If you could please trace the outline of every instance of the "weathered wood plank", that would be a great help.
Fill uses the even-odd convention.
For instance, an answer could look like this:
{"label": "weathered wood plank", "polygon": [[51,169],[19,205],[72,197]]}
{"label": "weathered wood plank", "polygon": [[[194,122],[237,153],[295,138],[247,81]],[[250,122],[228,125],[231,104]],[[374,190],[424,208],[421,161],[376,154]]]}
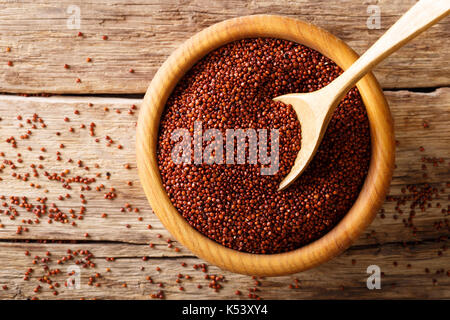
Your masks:
{"label": "weathered wood plank", "polygon": [[[430,182],[438,181],[445,182],[449,182],[450,172],[450,168],[448,164],[448,160],[450,156],[450,137],[448,125],[450,120],[449,108],[450,96],[450,91],[447,87],[430,93],[414,93],[406,91],[391,92],[387,92],[386,95],[390,105],[394,120],[394,126],[396,138],[398,142],[396,157],[396,162],[397,168],[394,174],[393,184],[409,183]],[[428,177],[423,177],[424,170],[422,168],[422,157],[427,157],[442,158],[447,161],[435,167],[431,164],[427,164],[427,168],[433,170],[426,170]],[[423,151],[419,148],[424,147]]]}
{"label": "weathered wood plank", "polygon": [[[0,1],[0,83],[0,92],[29,93],[144,93],[157,69],[170,53],[181,43],[196,32],[214,23],[237,16],[268,13],[284,15],[308,21],[329,30],[344,40],[359,53],[363,52],[416,1],[412,0],[378,1],[381,12],[381,29],[368,30],[366,22],[370,14],[366,12],[370,2],[348,0],[336,2],[322,0],[318,1],[220,0],[156,1],[134,0],[125,2],[106,0],[79,3],[81,23],[80,29],[68,29],[67,24],[72,15],[66,11],[74,1],[66,0],[45,0],[38,3],[34,1]],[[449,85],[450,60],[450,19],[445,19],[380,65],[375,72],[384,88],[434,87]],[[76,35],[82,31],[82,38]],[[85,62],[89,56],[92,62]],[[8,61],[12,62],[13,66],[8,66]],[[81,79],[80,83],[75,82],[77,78]],[[66,63],[70,69],[63,68]],[[102,41],[104,35],[109,38]]]}
{"label": "weathered wood plank", "polygon": [[[56,289],[59,299],[150,299],[150,294],[163,290],[167,299],[248,299],[249,289],[257,288],[255,294],[264,299],[332,299],[337,297],[345,299],[416,298],[450,298],[450,279],[447,275],[448,261],[448,254],[438,257],[435,253],[442,244],[431,242],[425,242],[405,248],[398,244],[386,245],[380,248],[354,248],[332,261],[312,270],[289,276],[258,279],[258,286],[251,277],[223,271],[213,266],[208,266],[206,274],[192,266],[204,262],[196,258],[182,255],[174,256],[172,252],[162,246],[152,250],[143,245],[96,243],[70,244],[0,243],[0,299],[56,298],[49,286],[37,280],[44,275],[43,264],[31,264],[35,256],[46,257],[47,250],[51,253],[48,265],[50,269],[60,268],[61,274],[51,277],[52,283],[58,282],[61,286]],[[63,284],[69,278],[67,271],[79,266],[74,263],[75,259],[59,265],[56,261],[67,255],[67,249],[76,250],[88,250],[95,256],[90,260],[97,265],[93,268],[82,268],[78,270],[80,277],[80,289],[68,289]],[[367,270],[368,265],[377,265],[384,274],[381,279],[381,290],[368,290],[366,283],[368,275]],[[205,275],[224,275],[225,281],[219,283],[224,287],[217,292],[207,286],[210,281],[205,279]],[[34,268],[28,280],[22,279],[28,268]],[[88,285],[89,277],[93,277],[100,286]],[[176,282],[177,274],[182,274],[181,283]],[[42,288],[37,295],[34,290],[39,284]],[[115,262],[106,261],[106,257],[115,257]],[[145,261],[141,260],[144,255],[151,257]],[[147,276],[152,277],[153,283],[147,281]],[[242,295],[235,295],[236,290],[241,291]],[[101,277],[95,278],[95,273],[100,273]],[[29,250],[29,256],[25,256],[25,250]],[[8,290],[1,289],[6,283]],[[163,282],[163,288],[159,287],[159,282]],[[161,258],[166,255],[172,258]],[[186,274],[192,278],[186,279]],[[294,288],[298,282],[299,288]]]}
{"label": "weathered wood plank", "polygon": [[[0,194],[7,198],[0,203],[6,202],[9,206],[9,196],[28,196],[30,202],[36,204],[35,197],[48,197],[48,204],[55,203],[66,214],[72,208],[77,215],[82,206],[80,194],[85,196],[87,210],[83,220],[76,220],[77,226],[55,222],[49,225],[46,218],[39,223],[28,226],[30,231],[16,235],[17,226],[23,225],[22,219],[31,219],[35,216],[18,207],[19,216],[12,221],[4,214],[0,214],[0,239],[78,239],[120,241],[139,243],[158,242],[157,234],[170,237],[150,208],[140,186],[136,168],[134,150],[136,113],[131,115],[127,112],[133,104],[137,105],[141,101],[131,99],[60,97],[45,98],[2,96],[0,100],[0,149],[5,155],[0,161],[12,160],[18,168],[13,170],[7,165],[0,174]],[[409,204],[400,206],[405,213],[401,215],[395,212],[396,200],[387,201],[384,207],[386,219],[377,219],[367,231],[366,235],[359,240],[358,244],[367,244],[391,242],[402,240],[429,239],[448,231],[436,232],[434,222],[447,216],[441,212],[448,206],[448,185],[450,175],[448,163],[450,156],[448,147],[450,143],[448,102],[450,97],[450,89],[444,88],[431,93],[414,93],[403,91],[386,93],[394,115],[397,138],[399,142],[395,171],[391,189],[391,196],[405,196],[401,190],[408,184],[429,183],[440,190],[444,188],[441,198],[432,200],[433,208],[427,208],[425,214],[416,209],[415,224],[419,226],[416,237],[412,237],[411,230],[403,227],[402,219],[408,219]],[[103,183],[107,189],[100,191],[80,191],[78,184],[73,184],[73,190],[65,190],[60,182],[50,181],[43,175],[45,171],[59,173],[66,169],[72,170],[69,176],[80,175],[94,178],[98,172],[102,177],[96,177],[97,181],[90,185],[93,189]],[[31,126],[25,122],[35,113],[43,118],[48,127],[35,129],[29,139],[19,139]],[[428,162],[426,171],[422,169],[421,156],[441,158],[445,161],[436,167]],[[44,166],[38,178],[32,177],[31,164]],[[110,187],[116,188],[117,198],[113,200],[104,199],[104,194],[108,192]],[[11,176],[14,172],[20,174],[31,173],[30,181],[25,182]],[[95,121],[95,137],[91,137],[88,129],[80,129],[80,123],[88,126]],[[126,203],[138,208],[139,212],[120,212]],[[18,148],[14,149],[5,140],[12,136],[16,138]],[[106,146],[106,134],[116,142],[110,147]],[[77,160],[83,160],[83,166],[89,166],[89,171],[77,166]],[[30,187],[30,183],[41,184],[40,189]],[[58,200],[59,196],[71,195],[70,199]],[[373,230],[377,230],[377,238],[369,237]],[[58,150],[61,154],[62,161],[56,160]],[[18,162],[17,153],[21,153],[22,164]],[[427,123],[430,128],[423,128],[423,120]],[[69,127],[73,127],[76,132],[69,132]],[[130,169],[125,169],[124,164],[130,164]],[[107,213],[107,218],[101,218],[102,213]],[[22,116],[22,121],[16,119],[18,115]],[[73,159],[74,163],[68,163],[69,158]],[[79,111],[79,115],[74,114],[75,109]],[[69,122],[64,121],[65,116],[69,118]],[[22,122],[25,128],[18,128]],[[422,145],[426,151],[419,151]],[[147,230],[148,223],[153,227]],[[31,145],[32,151],[26,150]],[[118,149],[120,143],[124,148]],[[43,146],[47,151],[41,152]],[[423,178],[425,172],[429,177]],[[62,142],[65,148],[60,148]],[[140,216],[143,221],[137,221]]]}

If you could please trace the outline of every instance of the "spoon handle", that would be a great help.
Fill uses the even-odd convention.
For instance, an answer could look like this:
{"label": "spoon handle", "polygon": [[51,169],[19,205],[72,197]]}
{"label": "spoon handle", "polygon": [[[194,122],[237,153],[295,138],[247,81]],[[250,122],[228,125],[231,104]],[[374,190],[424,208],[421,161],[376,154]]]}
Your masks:
{"label": "spoon handle", "polygon": [[411,40],[449,14],[450,10],[450,0],[421,0],[412,7],[383,35],[353,64],[342,74],[323,89],[332,94],[335,103],[330,104],[333,106],[329,112],[332,113],[337,104],[350,89],[367,73],[385,58]]}

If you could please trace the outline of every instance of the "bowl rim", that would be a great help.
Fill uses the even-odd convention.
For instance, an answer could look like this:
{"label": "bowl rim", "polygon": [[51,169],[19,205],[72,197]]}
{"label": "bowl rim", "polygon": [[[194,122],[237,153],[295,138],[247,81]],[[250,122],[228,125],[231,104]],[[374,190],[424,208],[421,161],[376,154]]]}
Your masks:
{"label": "bowl rim", "polygon": [[369,73],[357,83],[369,117],[371,140],[371,155],[369,171],[359,195],[352,207],[337,225],[322,237],[305,246],[285,253],[269,254],[255,254],[242,252],[228,248],[208,238],[193,228],[173,206],[162,184],[156,156],[156,151],[160,118],[166,102],[176,84],[192,66],[208,53],[227,43],[245,38],[267,37],[285,39],[305,45],[328,57],[345,70],[358,58],[357,54],[341,40],[323,29],[312,24],[288,17],[273,15],[250,15],[226,20],[204,29],[186,41],[170,55],[157,72],[149,86],[141,105],[137,127],[136,142],[137,163],[140,180],[151,207],[165,227],[179,242],[201,258],[223,269],[242,274],[262,276],[280,276],[306,270],[328,261],[349,247],[372,221],[383,202],[389,188],[394,166],[395,141],[391,114],[382,90],[373,74]]}

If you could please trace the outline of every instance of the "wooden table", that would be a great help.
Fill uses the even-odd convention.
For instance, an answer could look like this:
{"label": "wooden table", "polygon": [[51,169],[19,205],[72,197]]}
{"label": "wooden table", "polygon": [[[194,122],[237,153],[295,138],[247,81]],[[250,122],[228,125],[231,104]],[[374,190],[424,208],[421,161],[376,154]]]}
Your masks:
{"label": "wooden table", "polygon": [[[68,20],[76,11],[67,11],[73,0],[46,0],[39,3],[0,1],[0,22],[0,137],[0,160],[5,166],[0,172],[0,206],[0,240],[0,299],[52,298],[149,299],[151,294],[163,290],[167,299],[248,299],[249,288],[262,299],[348,298],[352,299],[407,298],[450,298],[450,254],[447,249],[449,232],[450,144],[449,124],[450,80],[450,19],[446,19],[397,52],[376,69],[375,73],[384,89],[394,115],[397,142],[396,167],[389,197],[379,215],[358,241],[342,255],[315,269],[291,276],[259,279],[233,274],[209,265],[205,273],[192,266],[204,263],[174,241],[153,214],[139,184],[134,155],[135,126],[141,98],[158,67],[180,43],[202,28],[231,17],[261,13],[281,14],[305,20],[325,28],[344,40],[359,53],[363,52],[403,13],[414,4],[415,0],[377,1],[381,12],[381,29],[368,29],[366,23],[370,2],[353,0],[337,1],[250,1],[226,0],[153,1],[137,0],[125,1],[99,0],[80,5],[81,29],[68,29]],[[40,224],[35,222],[36,215],[19,204],[24,195],[35,208],[45,196],[48,208],[54,203],[66,216],[40,217]],[[413,230],[408,224],[413,198],[411,185],[420,190],[429,186],[436,191],[420,192],[430,197],[423,211],[418,207],[414,209]],[[64,188],[63,182],[47,178],[44,171],[68,177],[79,176],[96,179],[89,186],[91,190],[80,190],[86,184],[73,182],[71,191]],[[383,273],[380,290],[369,290],[366,285],[368,265],[378,265]],[[68,250],[90,251],[92,266],[75,263],[79,256],[64,262]],[[49,270],[60,269],[60,273],[50,277],[60,288],[38,281],[44,276],[47,250]],[[205,275],[224,275],[221,289],[216,291],[210,287]],[[64,283],[78,274],[78,266],[81,288],[65,288]],[[113,187],[117,196],[114,200],[104,198]],[[192,277],[176,283],[178,273]],[[94,137],[90,135],[90,123],[95,123]],[[33,268],[27,279],[23,279],[28,268]],[[32,163],[36,166],[38,177],[34,177]],[[114,141],[109,147],[106,135]],[[83,206],[83,220],[78,219]],[[77,273],[69,277],[70,270]]]}

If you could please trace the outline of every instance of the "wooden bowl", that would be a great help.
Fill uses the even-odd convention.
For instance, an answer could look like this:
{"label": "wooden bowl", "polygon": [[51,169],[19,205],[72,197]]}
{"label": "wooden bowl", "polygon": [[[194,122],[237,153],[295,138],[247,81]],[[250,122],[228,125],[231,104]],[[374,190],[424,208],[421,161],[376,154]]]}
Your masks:
{"label": "wooden bowl", "polygon": [[244,38],[267,37],[285,39],[305,45],[318,51],[346,70],[359,56],[342,41],[319,27],[300,21],[285,17],[269,15],[254,15],[227,20],[207,28],[196,34],[180,46],[165,62],[157,72],[147,91],[141,107],[137,129],[137,161],[140,179],[151,207],[164,225],[177,240],[201,258],[224,269],[239,273],[262,276],[270,276],[283,275],[303,271],[323,263],[345,250],[373,220],[387,193],[392,175],[394,163],[394,136],[391,116],[387,102],[377,81],[373,75],[369,74],[359,81],[357,85],[367,110],[370,126],[372,147],[369,172],[356,202],[342,220],[329,232],[321,238],[303,247],[289,252],[277,254],[250,254],[227,248],[211,240],[194,229],[173,206],[162,184],[156,154],[158,133],[160,118],[166,102],[177,83],[192,66],[209,52],[227,43]]}

